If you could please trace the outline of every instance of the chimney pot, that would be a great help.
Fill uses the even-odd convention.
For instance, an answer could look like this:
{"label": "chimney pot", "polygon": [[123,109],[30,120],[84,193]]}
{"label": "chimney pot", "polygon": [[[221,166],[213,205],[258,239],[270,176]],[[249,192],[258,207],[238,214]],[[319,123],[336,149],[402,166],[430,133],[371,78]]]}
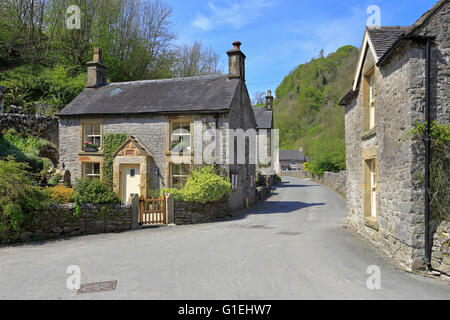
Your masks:
{"label": "chimney pot", "polygon": [[245,61],[246,57],[244,53],[240,50],[240,47],[242,43],[240,41],[236,41],[234,42],[233,43],[234,48],[228,51],[227,52],[227,53],[229,57],[229,77],[230,79],[239,78],[243,81],[245,81]]}
{"label": "chimney pot", "polygon": [[107,80],[107,69],[105,65],[103,65],[102,52],[101,48],[94,48],[93,61],[87,63],[88,69],[88,79],[87,88],[97,88],[102,86],[106,84]]}
{"label": "chimney pot", "polygon": [[272,92],[270,89],[267,91],[266,102],[266,106],[267,110],[272,110],[273,108],[273,103],[274,97],[272,96]]}

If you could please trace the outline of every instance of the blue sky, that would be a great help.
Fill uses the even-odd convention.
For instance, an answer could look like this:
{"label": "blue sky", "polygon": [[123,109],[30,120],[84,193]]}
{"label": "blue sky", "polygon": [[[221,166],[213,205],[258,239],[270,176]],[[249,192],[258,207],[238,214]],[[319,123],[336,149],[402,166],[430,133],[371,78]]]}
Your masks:
{"label": "blue sky", "polygon": [[257,91],[265,91],[270,88],[274,91],[283,79],[292,69],[318,55],[321,49],[324,49],[325,55],[335,51],[341,46],[350,44],[360,48],[365,25],[368,18],[367,8],[373,4],[381,8],[381,25],[410,25],[435,4],[438,0],[166,0],[174,8],[173,23],[178,36],[176,43],[191,43],[198,39],[205,45],[212,47],[221,56],[221,68],[224,72],[228,71],[226,51],[232,48],[231,42],[238,40],[243,43],[241,49],[247,55],[246,66],[247,85],[251,96]]}

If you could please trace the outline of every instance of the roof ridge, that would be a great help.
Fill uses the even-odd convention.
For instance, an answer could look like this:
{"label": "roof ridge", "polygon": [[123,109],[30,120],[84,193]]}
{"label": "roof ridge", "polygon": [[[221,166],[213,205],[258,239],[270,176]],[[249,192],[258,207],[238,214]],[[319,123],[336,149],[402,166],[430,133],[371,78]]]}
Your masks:
{"label": "roof ridge", "polygon": [[228,75],[210,75],[206,76],[201,76],[187,77],[175,78],[163,79],[143,80],[132,81],[122,82],[116,82],[108,83],[108,87],[110,85],[118,86],[117,85],[138,84],[143,83],[141,84],[148,83],[161,83],[172,82],[189,80],[193,80],[210,79],[215,78],[228,77]]}

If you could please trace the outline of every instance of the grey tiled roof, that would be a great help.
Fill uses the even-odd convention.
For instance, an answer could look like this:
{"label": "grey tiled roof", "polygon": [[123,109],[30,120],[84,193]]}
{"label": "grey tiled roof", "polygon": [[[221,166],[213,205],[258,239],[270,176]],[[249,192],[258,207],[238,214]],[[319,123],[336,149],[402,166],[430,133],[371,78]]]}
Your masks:
{"label": "grey tiled roof", "polygon": [[233,98],[236,93],[240,79],[229,79],[227,75],[215,76],[197,77],[161,80],[137,81],[133,82],[113,83],[97,88],[87,88],[58,114],[63,116],[78,115],[127,114],[160,113],[207,112],[227,111],[230,109]]}
{"label": "grey tiled roof", "polygon": [[375,50],[378,58],[382,57],[400,37],[404,35],[409,28],[410,27],[392,26],[383,26],[379,28],[367,28],[369,35]]}
{"label": "grey tiled roof", "polygon": [[300,161],[305,161],[305,157],[303,152],[294,150],[279,150],[279,161],[291,161],[295,160]]}
{"label": "grey tiled roof", "polygon": [[257,129],[272,129],[273,119],[273,110],[267,110],[266,107],[253,107],[253,110],[255,117],[257,125]]}

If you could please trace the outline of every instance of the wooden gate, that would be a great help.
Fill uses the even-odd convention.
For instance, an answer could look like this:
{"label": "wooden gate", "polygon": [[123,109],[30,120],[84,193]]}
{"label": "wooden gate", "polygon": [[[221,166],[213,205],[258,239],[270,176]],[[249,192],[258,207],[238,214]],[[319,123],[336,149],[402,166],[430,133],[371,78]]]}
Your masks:
{"label": "wooden gate", "polygon": [[145,226],[152,225],[158,225],[167,224],[166,210],[165,206],[166,199],[164,194],[161,199],[148,199],[140,198],[140,224]]}

